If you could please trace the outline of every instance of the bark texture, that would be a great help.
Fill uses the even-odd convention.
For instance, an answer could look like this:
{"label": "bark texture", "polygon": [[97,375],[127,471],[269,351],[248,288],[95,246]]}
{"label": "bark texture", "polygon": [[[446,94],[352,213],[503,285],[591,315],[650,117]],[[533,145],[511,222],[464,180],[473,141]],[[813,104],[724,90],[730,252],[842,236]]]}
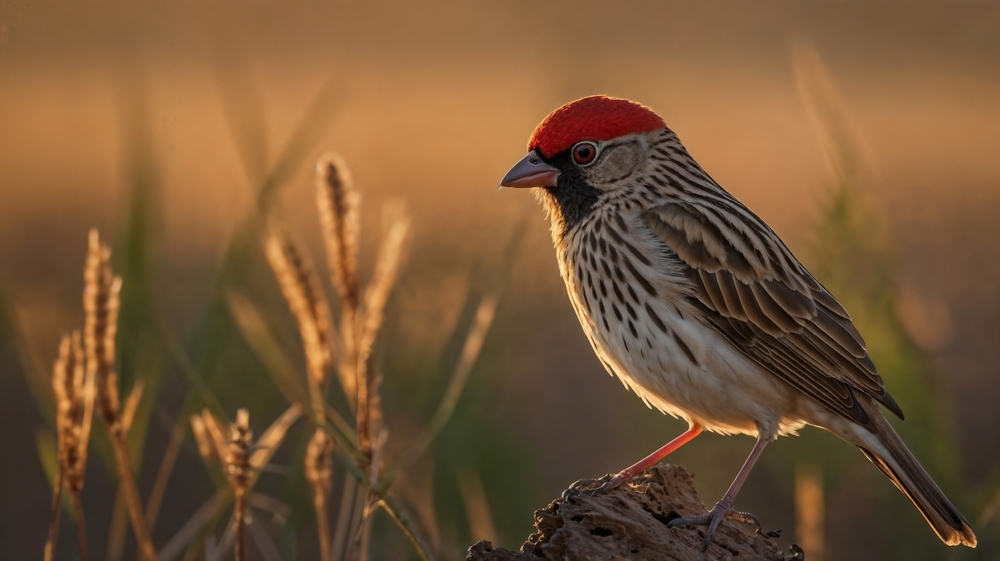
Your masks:
{"label": "bark texture", "polygon": [[656,465],[635,477],[631,482],[611,491],[591,496],[584,492],[555,500],[546,507],[535,512],[535,533],[531,534],[518,552],[492,546],[489,542],[482,541],[470,547],[467,561],[507,561],[631,559],[642,560],[731,560],[803,561],[801,550],[794,545],[790,553],[782,553],[771,538],[756,532],[756,527],[727,519],[718,527],[708,551],[704,550],[704,526],[666,527],[667,522],[679,517],[698,515],[708,511],[693,486],[693,476],[681,466]]}

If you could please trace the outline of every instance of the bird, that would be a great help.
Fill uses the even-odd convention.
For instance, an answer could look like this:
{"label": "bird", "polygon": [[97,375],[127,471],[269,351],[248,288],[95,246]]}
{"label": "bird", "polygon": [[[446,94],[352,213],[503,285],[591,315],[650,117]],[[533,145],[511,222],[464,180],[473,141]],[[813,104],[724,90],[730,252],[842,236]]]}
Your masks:
{"label": "bird", "polygon": [[707,525],[704,545],[707,550],[716,529],[726,516],[741,519],[732,502],[767,444],[807,425],[816,426],[859,448],[912,502],[944,544],[975,547],[978,541],[971,527],[905,445],[883,414],[882,408],[903,419],[902,408],[888,392],[848,311],[796,258],[778,235],[757,215],[724,189],[695,161],[663,119],[647,106],[622,98],[594,95],[567,103],[547,115],[529,136],[528,153],[501,179],[500,188],[532,188],[548,215],[560,274],[585,335],[603,366],[650,406],[688,422],[688,430],[653,453],[601,483],[594,492],[603,492],[621,485],[705,431],[755,436],[756,444],[726,493],[707,514],[673,519],[667,526]]}

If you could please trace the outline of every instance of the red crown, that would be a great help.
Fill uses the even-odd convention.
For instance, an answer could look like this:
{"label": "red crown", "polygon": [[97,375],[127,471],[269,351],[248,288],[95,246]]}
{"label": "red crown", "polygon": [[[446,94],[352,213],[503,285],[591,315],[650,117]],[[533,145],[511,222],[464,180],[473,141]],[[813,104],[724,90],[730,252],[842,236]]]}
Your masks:
{"label": "red crown", "polygon": [[649,108],[633,101],[601,95],[596,95],[577,100],[566,104],[549,114],[536,128],[529,139],[528,150],[538,149],[545,157],[552,157],[582,140],[604,141],[627,134],[647,132],[665,127],[665,122]]}

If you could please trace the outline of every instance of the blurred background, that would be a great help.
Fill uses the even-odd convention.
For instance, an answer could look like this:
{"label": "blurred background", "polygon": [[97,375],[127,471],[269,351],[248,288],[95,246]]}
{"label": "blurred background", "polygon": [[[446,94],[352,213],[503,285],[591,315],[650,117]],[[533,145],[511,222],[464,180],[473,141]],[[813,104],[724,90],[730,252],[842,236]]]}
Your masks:
{"label": "blurred background", "polygon": [[[45,540],[51,489],[44,467],[53,437],[52,398],[46,385],[60,336],[81,326],[82,269],[88,228],[97,227],[114,248],[114,267],[125,276],[118,362],[124,390],[142,378],[146,386],[132,438],[141,494],[149,496],[173,433],[202,402],[192,380],[202,381],[229,416],[245,405],[259,433],[289,405],[226,308],[226,294],[240,293],[256,303],[298,369],[304,369],[295,326],[256,242],[240,238],[241,225],[266,206],[323,263],[313,192],[314,161],[327,150],[342,154],[363,194],[362,268],[370,271],[384,203],[402,200],[413,219],[412,234],[378,351],[384,377],[389,466],[436,409],[482,294],[498,295],[497,315],[453,416],[431,449],[396,485],[424,532],[445,558],[463,558],[466,546],[485,537],[515,550],[532,530],[532,516],[574,480],[620,470],[684,430],[684,424],[643,407],[594,357],[565,296],[542,210],[528,192],[495,189],[501,175],[523,155],[530,131],[550,110],[595,92],[625,97],[653,106],[712,177],[766,220],[854,315],[890,390],[908,415],[900,434],[978,531],[979,550],[947,550],[910,504],[857,450],[812,427],[769,448],[736,502],[758,516],[767,530],[783,530],[779,544],[807,543],[817,559],[999,559],[1000,546],[1000,5],[989,3],[732,3],[480,2],[388,3],[241,2],[137,4],[6,1],[0,4],[0,543],[2,559],[38,558]],[[280,501],[268,530],[283,558],[318,559],[314,515],[301,471],[301,454],[310,433],[301,422],[290,434],[259,488]],[[215,490],[188,433],[180,444],[152,539],[165,544]],[[125,524],[107,454],[93,453],[84,495],[93,557],[134,556],[134,544],[107,535]],[[705,435],[668,459],[690,469],[706,504],[721,497],[752,445],[751,438]],[[371,559],[408,559],[416,555],[390,520],[379,512],[371,528]],[[75,543],[68,514],[59,544],[59,559],[73,559]]]}

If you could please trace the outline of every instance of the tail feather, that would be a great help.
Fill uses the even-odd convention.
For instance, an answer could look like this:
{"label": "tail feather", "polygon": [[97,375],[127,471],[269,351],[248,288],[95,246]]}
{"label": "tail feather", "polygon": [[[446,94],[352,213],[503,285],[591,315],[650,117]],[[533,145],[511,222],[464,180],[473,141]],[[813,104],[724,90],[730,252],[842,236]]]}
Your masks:
{"label": "tail feather", "polygon": [[878,412],[871,416],[872,421],[869,426],[875,429],[867,446],[857,445],[861,450],[913,503],[941,540],[948,545],[964,545],[976,548],[977,539],[966,519],[949,500],[909,450],[882,414]]}

